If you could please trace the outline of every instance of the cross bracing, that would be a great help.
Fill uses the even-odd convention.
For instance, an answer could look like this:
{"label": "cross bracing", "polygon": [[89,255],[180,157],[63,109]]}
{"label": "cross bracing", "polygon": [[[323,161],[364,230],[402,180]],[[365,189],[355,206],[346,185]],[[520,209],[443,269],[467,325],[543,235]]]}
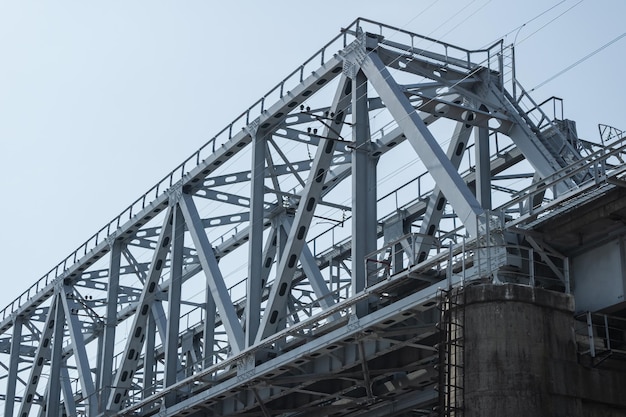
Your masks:
{"label": "cross bracing", "polygon": [[357,20],[139,199],[0,312],[0,385],[5,415],[165,415],[248,415],[252,416],[363,415],[422,415],[437,403],[438,290],[476,279],[507,279],[499,268],[533,253],[546,264],[542,285],[567,291],[566,261],[534,242],[525,246],[511,232],[621,180],[622,137],[600,146],[577,139],[572,123],[548,116],[512,76],[512,51],[501,42],[475,52],[361,18]]}

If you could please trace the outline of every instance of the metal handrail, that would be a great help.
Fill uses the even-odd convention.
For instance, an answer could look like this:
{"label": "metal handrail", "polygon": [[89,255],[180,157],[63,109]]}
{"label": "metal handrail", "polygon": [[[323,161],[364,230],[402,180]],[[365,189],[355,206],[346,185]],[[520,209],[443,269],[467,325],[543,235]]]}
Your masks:
{"label": "metal handrail", "polygon": [[497,42],[485,49],[470,50],[428,37],[410,32],[405,30],[364,18],[357,18],[281,81],[191,155],[109,222],[99,230],[4,308],[0,312],[0,320],[4,320],[18,309],[26,302],[64,274],[70,266],[75,264],[92,250],[115,234],[125,222],[131,220],[161,196],[171,187],[180,180],[184,179],[186,174],[199,165],[220,146],[224,144],[239,132],[239,128],[244,128],[253,120],[265,110],[265,103],[270,96],[277,94],[279,99],[289,92],[286,84],[296,81],[295,85],[304,81],[305,67],[310,64],[319,60],[321,67],[327,62],[329,56],[333,57],[335,52],[327,53],[328,49],[334,45],[339,46],[338,51],[347,45],[347,34],[355,33],[362,24],[370,24],[376,26],[382,34],[382,29],[387,29],[397,33],[402,33],[410,36],[412,43],[415,38],[443,46],[447,50],[453,50],[465,54],[469,64],[471,54],[488,52],[496,46],[501,47],[502,41]]}

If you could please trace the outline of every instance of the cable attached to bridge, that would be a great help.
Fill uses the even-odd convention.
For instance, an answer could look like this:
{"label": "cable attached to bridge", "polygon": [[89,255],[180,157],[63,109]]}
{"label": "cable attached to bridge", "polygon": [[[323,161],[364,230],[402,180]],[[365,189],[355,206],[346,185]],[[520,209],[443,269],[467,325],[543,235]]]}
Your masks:
{"label": "cable attached to bridge", "polygon": [[530,90],[528,92],[532,92],[546,84],[562,75],[593,56],[615,43],[626,36],[626,32],[625,32],[611,40],[572,64],[540,83]]}

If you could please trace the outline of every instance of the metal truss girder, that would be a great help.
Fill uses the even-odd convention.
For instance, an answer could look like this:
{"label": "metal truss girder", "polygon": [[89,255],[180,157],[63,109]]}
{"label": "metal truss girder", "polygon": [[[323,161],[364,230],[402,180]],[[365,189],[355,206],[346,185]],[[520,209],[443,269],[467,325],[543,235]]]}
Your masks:
{"label": "metal truss girder", "polygon": [[415,109],[432,115],[458,121],[473,126],[490,127],[491,130],[508,135],[513,123],[502,114],[497,114],[470,108],[461,104],[456,102],[463,100],[459,95],[457,101],[449,101],[433,96],[429,96],[418,92],[414,93],[408,91],[406,93]]}
{"label": "metal truss girder", "polygon": [[[520,110],[520,111],[512,104],[513,98],[506,92],[503,93],[491,86],[491,89],[485,93],[483,100],[491,100],[499,103],[515,122],[508,134],[515,144],[522,152],[528,161],[543,179],[550,176],[562,168],[558,161],[554,158],[533,129],[533,124],[529,117]],[[559,194],[563,194],[577,185],[571,180],[569,182],[565,181],[561,181],[556,184],[556,189]]]}
{"label": "metal truss girder", "polygon": [[[251,171],[243,171],[237,173],[214,177],[207,178],[203,185],[205,187],[212,187],[225,186],[250,181]],[[279,176],[292,174],[292,168],[298,172],[302,172],[310,170],[312,160],[303,160],[301,161],[291,162],[289,165],[285,164],[274,165],[272,172],[265,172],[265,178],[270,178],[273,176]],[[335,157],[334,164],[348,163],[350,160],[341,161]],[[349,154],[344,157],[349,158]]]}
{"label": "metal truss girder", "polygon": [[460,69],[456,69],[452,67],[439,64],[420,59],[420,55],[400,53],[378,45],[376,51],[386,66],[399,70],[407,72],[446,84],[450,86],[458,86],[457,80],[464,80],[464,84],[470,86],[475,83],[480,82],[480,80],[477,76],[478,67],[469,70],[468,68]]}
{"label": "metal truss girder", "polygon": [[[285,117],[274,117],[280,113],[285,115],[309,96],[322,88],[341,72],[341,60],[336,57],[331,57],[311,75],[303,79],[300,84],[283,94],[277,102],[269,108],[264,110],[260,117],[260,124],[262,128],[269,129],[281,123]],[[205,159],[197,162],[197,166],[189,171],[181,174],[182,186],[193,185],[200,183],[209,175],[246,146],[252,139],[247,131],[243,130],[233,135],[223,146],[215,147],[214,152]],[[157,191],[157,196],[127,221],[119,225],[116,231],[117,236],[132,236],[145,223],[167,207],[169,197],[167,193]],[[58,276],[62,279],[69,276],[73,281],[78,280],[77,274],[109,251],[108,242],[104,239]],[[42,303],[53,295],[55,282],[51,282],[33,296],[19,308],[13,312],[17,314],[28,312]],[[6,317],[0,324],[0,333],[5,331],[12,326],[12,318]]]}
{"label": "metal truss girder", "polygon": [[[445,196],[440,187],[436,185],[429,199],[428,204],[419,232],[420,235],[434,237],[438,225],[443,215],[446,201]],[[472,127],[468,127],[463,123],[457,123],[448,147],[447,156],[454,168],[458,169],[467,146],[467,143],[472,132]],[[431,239],[426,239],[418,235],[415,244],[416,252],[418,261],[424,260],[433,243]]]}
{"label": "metal truss girder", "polygon": [[[351,294],[359,293],[365,288],[368,274],[371,266],[366,260],[368,254],[376,250],[377,217],[376,212],[377,203],[376,198],[376,165],[377,159],[371,155],[371,139],[369,123],[369,109],[367,108],[368,84],[365,74],[360,70],[354,74],[352,81],[352,92],[351,97],[352,109],[353,155],[351,167],[352,217],[352,237],[351,258],[352,262],[351,285]],[[359,317],[367,313],[367,300],[357,304],[353,313]]]}
{"label": "metal truss girder", "polygon": [[[231,378],[204,391],[198,393],[191,398],[184,400],[162,412],[164,416],[175,416],[180,415],[222,394],[230,392],[236,392],[238,388],[246,386],[250,381],[262,378],[265,374],[274,372],[281,367],[289,367],[289,364],[314,352],[321,351],[326,347],[334,345],[361,333],[365,330],[373,328],[388,320],[395,320],[401,317],[411,316],[417,312],[422,312],[433,308],[434,302],[442,284],[438,282],[403,298],[390,305],[382,307],[378,310],[318,337],[312,338],[306,343],[261,364],[255,366],[255,372],[235,378]],[[326,312],[322,317],[333,314],[335,309],[343,308],[367,297],[368,293],[363,293],[334,307],[331,311]],[[453,276],[450,282],[454,285],[459,284],[462,278],[458,276]],[[271,338],[267,343],[276,338],[280,338],[282,333],[288,333],[291,329],[287,329]],[[314,322],[320,320],[320,316],[308,320]],[[359,360],[356,354],[352,361]],[[302,323],[298,326],[303,326],[307,323]],[[201,374],[194,377],[200,378]]]}
{"label": "metal truss girder", "polygon": [[[321,140],[316,153],[306,185],[302,193],[302,197],[294,218],[293,226],[289,233],[284,251],[281,255],[277,269],[277,274],[273,284],[267,304],[256,339],[257,343],[275,332],[278,327],[280,320],[285,313],[290,284],[297,266],[299,256],[305,243],[306,233],[309,227],[319,200],[320,200],[326,174],[332,161],[335,145],[334,140],[339,136],[337,131],[326,126],[322,136],[327,139]],[[348,81],[346,77],[342,75],[331,108],[333,113],[348,106],[344,102],[350,97],[350,91],[346,91]],[[335,123],[341,125],[346,114],[342,112],[336,115]]]}
{"label": "metal truss girder", "polygon": [[[307,144],[308,145],[317,146],[319,145],[320,137],[316,134],[311,133],[288,127],[280,126],[279,129],[272,133],[272,136],[291,140]],[[311,118],[310,123],[316,122],[316,120],[311,112]]]}
{"label": "metal truss girder", "polygon": [[[409,54],[411,58],[427,58],[433,61],[438,61],[437,66],[439,68],[449,68],[458,67],[463,72],[467,70],[472,70],[478,67],[478,64],[471,62],[468,55],[468,59],[460,59],[423,49],[417,48],[412,45],[410,46],[389,40],[381,37],[379,41],[380,44],[402,51]],[[472,51],[466,51],[468,54]]]}
{"label": "metal truss girder", "polygon": [[[304,273],[308,279],[309,284],[311,285],[321,307],[325,309],[332,307],[334,301],[331,297],[331,292],[323,278],[316,261],[306,243],[302,247],[300,259]],[[288,234],[292,228],[292,220],[286,216],[282,216],[281,223],[283,230]],[[335,319],[339,319],[339,315],[332,317]]]}
{"label": "metal truss girder", "polygon": [[263,131],[255,131],[252,143],[251,179],[250,220],[248,246],[248,276],[246,286],[245,333],[245,347],[251,346],[254,342],[259,326],[261,314],[261,302],[263,282],[263,253],[261,249],[263,245],[264,218],[265,176],[266,153],[267,149]]}
{"label": "metal truss girder", "polygon": [[[235,213],[222,216],[207,218],[201,220],[205,228],[221,226],[225,225],[238,224],[244,223],[249,221],[250,217],[250,213],[246,210],[245,212]],[[190,257],[186,257],[187,259]]]}
{"label": "metal truss girder", "polygon": [[475,186],[476,196],[482,207],[486,210],[491,210],[491,171],[489,165],[490,160],[489,141],[490,134],[488,128],[480,126],[475,128],[474,140],[475,158],[476,185]]}
{"label": "metal truss girder", "polygon": [[[62,367],[66,364],[62,354],[64,332],[65,316],[62,295],[58,293],[57,297],[58,299],[54,313],[55,317],[53,326],[52,347],[51,352],[49,378],[46,391],[46,406],[45,410],[60,410],[61,385],[57,382],[61,380],[62,371]],[[68,401],[73,400],[73,398],[66,400]],[[43,407],[40,412],[43,413]]]}
{"label": "metal truss girder", "polygon": [[413,108],[379,57],[373,53],[369,53],[360,66],[387,106],[390,112],[404,132],[407,138],[439,187],[446,190],[446,196],[470,235],[474,237],[478,235],[478,217],[483,214],[483,209],[439,146],[432,134],[415,112]]}
{"label": "metal truss girder", "polygon": [[[179,363],[178,348],[179,342],[180,322],[182,286],[182,281],[184,257],[184,242],[185,222],[180,208],[177,204],[172,208],[173,216],[171,252],[170,258],[171,262],[170,275],[170,281],[168,291],[168,310],[167,331],[165,338],[164,387],[168,387],[176,383],[179,369]],[[165,398],[166,406],[175,403],[177,393],[173,392]]]}
{"label": "metal truss girder", "polygon": [[161,276],[162,269],[171,244],[171,236],[173,211],[170,207],[166,214],[156,250],[155,250],[134,317],[122,358],[115,375],[114,383],[107,404],[107,410],[113,410],[120,409],[131,385],[134,372],[135,372],[142,348],[145,342],[146,328],[147,321],[158,292],[158,282]]}
{"label": "metal truss girder", "polygon": [[98,408],[98,402],[88,357],[86,349],[84,337],[81,331],[81,323],[78,317],[78,312],[81,311],[81,306],[74,298],[73,288],[68,285],[64,285],[60,294],[60,298],[65,312],[65,317],[73,350],[73,355],[76,361],[79,379],[81,387],[82,395],[86,402],[89,415],[95,415]]}
{"label": "metal truss girder", "polygon": [[[117,309],[119,301],[119,294],[120,288],[119,284],[122,249],[122,242],[117,240],[112,243],[111,249],[108,274],[109,278],[107,285],[107,298],[106,315],[104,318],[104,326],[102,336],[102,344],[100,357],[98,381],[97,387],[100,399],[100,405],[103,410],[106,405],[112,383],[113,367],[113,361],[117,320]],[[138,290],[133,288],[133,292]]]}
{"label": "metal truss girder", "polygon": [[212,200],[230,204],[242,207],[249,208],[250,206],[250,198],[236,195],[228,193],[204,188],[206,189],[200,189],[194,192],[194,195],[200,197]]}
{"label": "metal truss girder", "polygon": [[[330,107],[317,107],[319,108],[314,108],[309,111],[291,114],[289,116],[283,123],[278,126],[279,130],[281,128],[297,125],[301,125],[307,123],[311,123],[320,120],[314,115],[330,113]],[[368,100],[368,108],[371,110],[375,110],[384,108],[384,105],[379,97],[370,97]],[[351,114],[352,110],[349,106],[348,108],[344,109],[347,115]]]}
{"label": "metal truss girder", "polygon": [[[65,409],[66,414],[69,416],[78,416],[76,405],[74,401],[74,396],[72,388],[71,381],[69,373],[69,369],[67,367],[63,367],[61,371],[61,380],[63,396],[64,400],[63,404]],[[89,417],[93,414],[88,414]]]}
{"label": "metal truss girder", "polygon": [[24,318],[20,316],[16,316],[14,321],[13,328],[13,333],[11,339],[10,358],[8,372],[8,380],[6,384],[4,415],[7,416],[12,416],[14,409],[14,402],[18,373],[18,367],[20,360],[21,347],[23,324]]}
{"label": "metal truss girder", "polygon": [[225,327],[233,352],[237,353],[243,349],[244,345],[244,333],[233,306],[232,300],[230,298],[211,245],[205,232],[194,202],[190,195],[183,194],[179,203],[189,231],[197,251],[200,263],[207,279],[208,288],[210,289]]}
{"label": "metal truss girder", "polygon": [[58,302],[58,296],[55,296],[52,300],[42,332],[35,356],[34,356],[26,386],[22,398],[22,403],[18,415],[20,416],[29,415],[31,407],[35,398],[37,387],[44,367],[50,359],[53,334],[57,325],[64,326],[55,321]]}

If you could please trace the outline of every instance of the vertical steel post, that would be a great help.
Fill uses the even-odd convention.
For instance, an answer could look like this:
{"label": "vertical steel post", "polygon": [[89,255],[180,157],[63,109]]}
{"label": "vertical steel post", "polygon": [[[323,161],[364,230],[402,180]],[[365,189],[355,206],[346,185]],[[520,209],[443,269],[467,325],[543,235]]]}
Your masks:
{"label": "vertical steel post", "polygon": [[245,331],[245,347],[253,345],[260,323],[260,318],[262,287],[264,211],[264,192],[266,145],[262,134],[259,130],[251,131],[252,138],[251,198],[250,205],[250,213],[248,267],[248,274],[246,298]]}
{"label": "vertical steel post", "polygon": [[589,340],[590,349],[590,353],[591,357],[596,357],[595,346],[594,334],[593,327],[592,314],[589,310],[587,313],[587,325]]}
{"label": "vertical steel post", "polygon": [[[352,294],[357,294],[365,288],[368,274],[365,261],[366,255],[376,250],[376,210],[375,161],[369,156],[370,146],[369,117],[368,111],[367,86],[368,81],[364,73],[359,70],[352,80],[353,153],[352,160]],[[367,314],[367,301],[363,301],[356,304],[354,312],[358,318]],[[375,264],[369,267],[375,268]]]}
{"label": "vertical steel post", "polygon": [[533,249],[529,249],[529,272],[530,278],[529,283],[531,287],[535,287],[535,276],[534,255],[534,251]]}
{"label": "vertical steel post", "polygon": [[24,319],[22,316],[16,316],[13,322],[13,330],[11,338],[10,355],[10,359],[7,380],[7,384],[5,400],[5,410],[4,415],[8,417],[13,415],[15,397],[17,377],[20,354],[22,334],[22,326]]}
{"label": "vertical steel post", "polygon": [[[156,359],[155,355],[156,341],[156,322],[153,316],[149,314],[146,324],[146,340],[144,366],[144,378],[142,398],[145,399],[155,393],[155,371]],[[148,411],[147,407],[144,411]]]}
{"label": "vertical steel post", "polygon": [[121,241],[113,240],[110,244],[109,279],[107,291],[107,299],[106,316],[104,320],[104,327],[102,337],[102,345],[101,356],[99,362],[99,377],[97,380],[97,391],[99,394],[99,401],[100,411],[104,411],[111,388],[113,376],[113,362],[117,316],[120,270],[122,247]]}
{"label": "vertical steel post", "polygon": [[62,356],[65,319],[64,309],[61,297],[58,293],[57,298],[52,343],[50,370],[47,392],[46,409],[49,412],[53,410],[60,410],[60,405],[61,383],[61,370],[64,360]]}
{"label": "vertical steel post", "polygon": [[[175,384],[177,381],[179,359],[178,354],[178,344],[180,325],[180,309],[182,286],[182,278],[184,254],[184,240],[185,222],[179,205],[175,203],[173,208],[173,220],[171,253],[170,284],[168,294],[168,314],[167,331],[165,345],[165,361],[164,386],[168,387]],[[176,402],[176,395],[175,391],[170,391],[165,398],[166,407],[172,405]]]}
{"label": "vertical steel post", "polygon": [[492,205],[491,198],[491,171],[490,162],[489,131],[487,126],[475,127],[475,152],[476,174],[476,196],[483,209],[490,210]]}

